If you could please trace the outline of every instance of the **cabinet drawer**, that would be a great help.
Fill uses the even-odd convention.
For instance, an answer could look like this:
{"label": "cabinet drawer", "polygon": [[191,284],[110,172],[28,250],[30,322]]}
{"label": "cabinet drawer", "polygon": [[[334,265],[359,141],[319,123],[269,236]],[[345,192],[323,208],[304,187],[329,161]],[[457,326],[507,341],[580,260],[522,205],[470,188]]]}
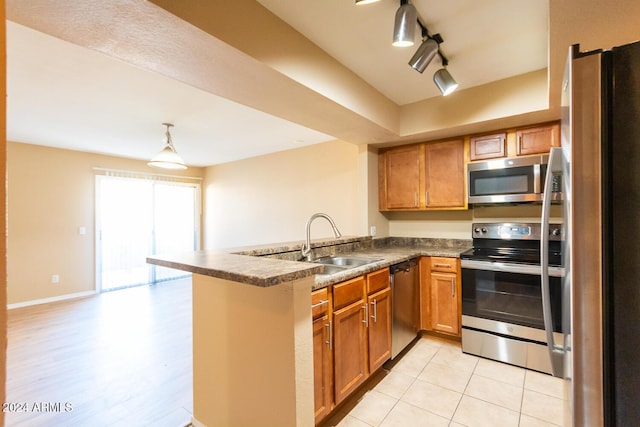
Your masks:
{"label": "cabinet drawer", "polygon": [[312,314],[313,320],[324,315],[328,312],[329,305],[328,292],[327,288],[323,288],[315,291],[311,294]]}
{"label": "cabinet drawer", "polygon": [[390,286],[389,279],[389,267],[372,273],[367,274],[366,278],[367,284],[367,294],[369,295],[373,293],[384,289]]}
{"label": "cabinet drawer", "polygon": [[364,276],[362,276],[337,284],[333,286],[333,295],[334,311],[359,300],[363,300],[364,294],[365,281]]}
{"label": "cabinet drawer", "polygon": [[458,258],[435,257],[431,257],[431,270],[434,271],[455,273],[457,272]]}

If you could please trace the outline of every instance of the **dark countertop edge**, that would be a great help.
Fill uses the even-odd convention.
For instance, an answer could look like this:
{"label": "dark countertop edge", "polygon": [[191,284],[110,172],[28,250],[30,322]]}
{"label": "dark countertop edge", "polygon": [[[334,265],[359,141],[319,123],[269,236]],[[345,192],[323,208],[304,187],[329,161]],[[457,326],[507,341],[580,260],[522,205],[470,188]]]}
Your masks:
{"label": "dark countertop edge", "polygon": [[[252,253],[253,249],[242,252],[231,253],[219,250],[197,251],[174,255],[147,257],[147,263],[176,269],[206,276],[214,277],[260,287],[268,287],[316,275],[313,291],[411,259],[422,256],[438,256],[459,258],[460,254],[471,247],[471,240],[465,246],[466,241],[458,239],[440,239],[446,241],[455,241],[457,245],[451,246],[445,244],[431,247],[423,246],[374,246],[373,248],[352,252],[353,254],[382,260],[330,275],[321,275],[323,265],[304,262],[283,260],[247,254]],[[363,240],[351,237],[344,239],[322,241],[340,244]],[[288,247],[280,244],[278,248]]]}

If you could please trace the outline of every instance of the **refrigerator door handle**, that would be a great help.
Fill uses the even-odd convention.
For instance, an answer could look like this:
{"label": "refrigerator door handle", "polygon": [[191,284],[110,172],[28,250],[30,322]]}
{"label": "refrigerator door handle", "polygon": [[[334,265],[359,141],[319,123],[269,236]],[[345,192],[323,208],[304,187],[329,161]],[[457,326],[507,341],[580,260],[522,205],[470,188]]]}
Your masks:
{"label": "refrigerator door handle", "polygon": [[555,147],[551,149],[544,186],[543,195],[541,225],[541,286],[542,294],[543,316],[549,354],[554,377],[563,377],[563,368],[564,348],[560,345],[555,344],[553,333],[553,321],[551,313],[551,307],[549,281],[549,247],[550,209],[552,194],[551,187],[552,189],[553,167],[557,164],[561,165],[562,157],[562,148]]}

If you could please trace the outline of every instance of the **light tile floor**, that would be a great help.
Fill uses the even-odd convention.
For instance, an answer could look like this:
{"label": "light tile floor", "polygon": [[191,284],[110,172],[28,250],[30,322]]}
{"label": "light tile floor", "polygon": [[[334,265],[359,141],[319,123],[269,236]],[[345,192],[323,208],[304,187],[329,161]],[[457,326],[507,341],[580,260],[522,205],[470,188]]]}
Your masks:
{"label": "light tile floor", "polygon": [[429,426],[458,427],[462,426],[483,427],[536,427],[563,426],[563,381],[548,375],[462,353],[460,344],[423,336],[371,390],[367,391],[345,416],[337,423],[337,427],[367,427],[371,426],[394,427]]}

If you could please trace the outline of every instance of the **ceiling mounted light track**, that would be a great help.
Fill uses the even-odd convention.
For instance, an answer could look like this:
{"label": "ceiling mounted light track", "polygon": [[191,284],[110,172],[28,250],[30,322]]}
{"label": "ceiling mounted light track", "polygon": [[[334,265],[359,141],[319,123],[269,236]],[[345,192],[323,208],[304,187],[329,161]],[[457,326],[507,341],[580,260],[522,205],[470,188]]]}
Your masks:
{"label": "ceiling mounted light track", "polygon": [[377,2],[381,0],[355,0],[355,4],[358,5],[364,5]]}
{"label": "ceiling mounted light track", "polygon": [[[393,46],[410,46],[414,44],[416,26],[420,27],[422,31],[422,43],[412,57],[408,63],[413,68],[418,72],[423,73],[436,55],[440,56],[443,68],[436,71],[433,77],[434,82],[445,97],[457,89],[458,84],[454,79],[446,68],[448,64],[448,60],[440,48],[440,44],[444,41],[440,34],[430,35],[423,21],[420,17],[415,7],[407,0],[400,0],[400,6],[396,11],[393,36]],[[356,5],[365,4],[374,2],[378,0],[356,0]]]}
{"label": "ceiling mounted light track", "polygon": [[415,30],[417,19],[417,9],[407,0],[401,0],[400,6],[396,12],[392,45],[400,47],[412,46],[414,44],[415,36]]}
{"label": "ceiling mounted light track", "polygon": [[169,127],[173,127],[173,124],[169,123],[164,123],[161,125],[166,126],[165,141],[165,147],[155,156],[148,162],[148,166],[165,169],[180,170],[188,169],[183,160],[177,153],[173,145]]}

